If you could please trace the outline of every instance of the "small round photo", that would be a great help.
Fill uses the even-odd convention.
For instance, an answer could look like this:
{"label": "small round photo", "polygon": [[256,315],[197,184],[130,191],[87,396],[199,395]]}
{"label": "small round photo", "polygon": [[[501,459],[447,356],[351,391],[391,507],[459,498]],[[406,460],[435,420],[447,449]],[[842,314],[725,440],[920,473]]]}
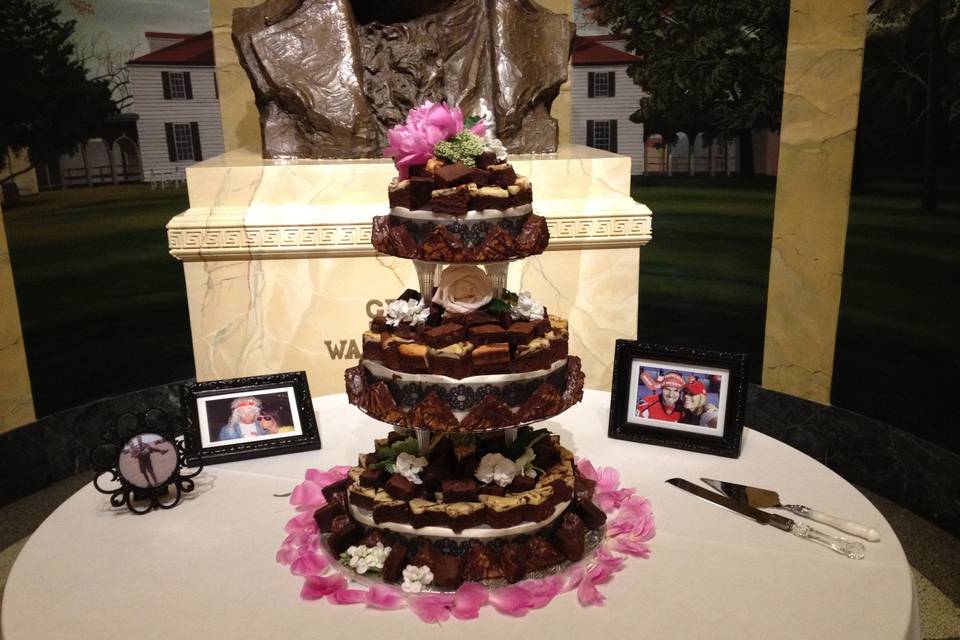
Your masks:
{"label": "small round photo", "polygon": [[174,444],[159,434],[151,433],[143,433],[135,436],[124,444],[119,457],[118,468],[120,473],[126,481],[138,488],[155,488],[164,485],[177,470],[178,456]]}

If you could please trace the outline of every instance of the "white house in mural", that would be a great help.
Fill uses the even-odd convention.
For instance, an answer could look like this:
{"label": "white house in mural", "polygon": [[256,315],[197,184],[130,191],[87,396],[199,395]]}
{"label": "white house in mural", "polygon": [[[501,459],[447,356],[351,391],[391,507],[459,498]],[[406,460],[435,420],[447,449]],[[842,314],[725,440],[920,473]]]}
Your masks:
{"label": "white house in mural", "polygon": [[610,35],[580,36],[575,37],[573,54],[571,142],[630,156],[632,160],[632,175],[644,174],[644,127],[628,118],[638,107],[642,91],[626,74],[626,68],[638,58],[624,51],[624,38]]}
{"label": "white house in mural", "polygon": [[151,181],[163,175],[169,176],[182,174],[183,169],[197,161],[223,153],[224,149],[216,80],[212,32],[196,35],[146,32],[151,52],[127,62],[136,113],[140,115],[137,124],[144,180]]}

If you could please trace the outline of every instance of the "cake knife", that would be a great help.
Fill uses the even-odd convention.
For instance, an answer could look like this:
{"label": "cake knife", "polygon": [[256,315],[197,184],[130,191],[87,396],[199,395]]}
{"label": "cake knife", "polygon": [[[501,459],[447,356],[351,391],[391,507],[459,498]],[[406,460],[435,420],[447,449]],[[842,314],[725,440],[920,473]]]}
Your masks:
{"label": "cake knife", "polygon": [[821,544],[851,559],[862,559],[865,555],[865,549],[863,544],[828,535],[809,526],[786,517],[760,510],[694,484],[681,478],[673,478],[665,481],[716,505],[743,515],[761,524],[770,524],[777,528],[792,533],[796,536]]}
{"label": "cake knife", "polygon": [[880,535],[877,530],[860,524],[824,513],[803,505],[791,504],[782,504],[776,491],[705,478],[700,478],[703,482],[727,496],[740,502],[756,508],[782,508],[801,516],[873,542],[880,541]]}

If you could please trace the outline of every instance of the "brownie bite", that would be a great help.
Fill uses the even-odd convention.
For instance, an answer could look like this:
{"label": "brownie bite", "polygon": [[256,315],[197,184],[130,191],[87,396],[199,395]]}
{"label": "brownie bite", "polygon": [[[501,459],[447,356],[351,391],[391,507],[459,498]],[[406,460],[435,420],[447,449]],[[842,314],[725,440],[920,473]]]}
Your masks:
{"label": "brownie bite", "polygon": [[415,497],[418,493],[417,485],[408,480],[400,474],[392,474],[386,483],[383,490],[390,496],[398,500],[408,501]]}
{"label": "brownie bite", "polygon": [[427,356],[430,373],[461,379],[469,376],[472,372],[472,364],[471,353],[474,347],[473,343],[466,341],[461,341],[438,348],[429,348]]}
{"label": "brownie bite", "polygon": [[466,430],[483,430],[508,426],[516,423],[516,418],[507,406],[492,394],[488,394],[484,399],[471,410],[461,421],[461,427]]}
{"label": "brownie bite", "polygon": [[456,215],[465,215],[467,211],[470,197],[470,190],[465,184],[456,187],[433,190],[429,205],[431,212]]}
{"label": "brownie bite", "polygon": [[503,163],[485,167],[490,176],[489,180],[490,184],[496,185],[505,189],[516,182],[517,176],[512,166],[508,163]]}
{"label": "brownie bite", "polygon": [[538,537],[532,537],[526,541],[527,565],[527,571],[535,571],[544,569],[556,565],[565,560],[563,553],[553,544],[544,538]]}
{"label": "brownie bite", "polygon": [[430,348],[439,349],[455,343],[464,341],[466,337],[466,329],[461,325],[453,322],[443,324],[426,330],[424,334],[424,341]]}
{"label": "brownie bite", "polygon": [[552,353],[549,340],[543,337],[532,339],[529,343],[521,344],[516,347],[515,358],[512,369],[516,372],[528,372],[549,369],[553,362]]}
{"label": "brownie bite", "polygon": [[407,372],[421,373],[429,370],[427,355],[429,349],[426,345],[418,343],[407,343],[398,345],[398,357],[400,370]]}
{"label": "brownie bite", "polygon": [[435,181],[433,176],[411,176],[409,180],[410,184],[409,190],[410,194],[410,204],[408,208],[412,210],[422,210],[428,205],[431,199],[433,190],[435,189]]}
{"label": "brownie bite", "polygon": [[459,423],[449,407],[439,396],[435,391],[431,391],[424,400],[419,403],[410,414],[408,421],[410,425],[435,431],[445,431],[457,428]]}
{"label": "brownie bite", "polygon": [[436,185],[438,189],[444,189],[472,182],[471,178],[473,174],[474,168],[467,166],[461,162],[445,165],[437,169],[434,173]]}
{"label": "brownie bite", "polygon": [[472,361],[474,374],[479,375],[491,373],[500,373],[509,371],[510,363],[510,348],[508,343],[503,342],[483,345],[475,348],[472,352]]}
{"label": "brownie bite", "polygon": [[415,528],[420,528],[430,526],[434,526],[443,527],[448,525],[448,517],[446,511],[446,505],[430,500],[422,498],[415,498],[409,502],[410,514],[410,524]]}
{"label": "brownie bite", "polygon": [[356,544],[362,538],[363,530],[346,514],[335,516],[331,524],[330,534],[327,539],[327,544],[337,557],[349,547]]}
{"label": "brownie bite", "polygon": [[384,469],[367,467],[359,475],[358,482],[361,487],[376,488],[382,486],[386,473]]}
{"label": "brownie bite", "polygon": [[478,485],[475,479],[469,478],[444,480],[441,484],[441,491],[443,495],[443,501],[449,503],[462,501],[471,502],[476,502],[478,494]]}
{"label": "brownie bite", "polygon": [[371,513],[376,524],[391,522],[403,524],[409,523],[410,515],[408,503],[402,500],[376,500]]}
{"label": "brownie bite", "polygon": [[542,329],[537,323],[526,321],[512,322],[507,332],[509,344],[516,345],[526,344],[539,335],[543,335]]}
{"label": "brownie bite", "polygon": [[447,518],[447,526],[457,533],[469,528],[475,527],[483,523],[485,512],[485,507],[483,503],[479,502],[464,502],[445,504],[444,508]]}
{"label": "brownie bite", "polygon": [[362,357],[369,360],[382,361],[383,357],[382,344],[382,335],[373,331],[365,331],[362,336]]}
{"label": "brownie bite", "polygon": [[317,509],[314,513],[314,519],[317,524],[319,530],[324,533],[330,533],[333,521],[336,517],[345,513],[341,503],[329,503]]}
{"label": "brownie bite", "polygon": [[586,528],[581,518],[574,513],[568,512],[563,515],[560,525],[553,536],[555,544],[569,561],[576,562],[583,556],[585,549],[585,540]]}
{"label": "brownie bite", "polygon": [[579,516],[587,528],[594,530],[600,529],[605,524],[607,517],[603,510],[591,501],[585,500],[575,500],[572,506],[572,511]]}
{"label": "brownie bite", "polygon": [[485,324],[470,327],[466,332],[471,342],[478,346],[495,343],[505,343],[508,339],[508,331],[498,324]]}
{"label": "brownie bite", "polygon": [[352,481],[348,476],[332,483],[328,484],[321,489],[321,492],[327,502],[333,501],[333,496],[336,494],[345,492],[352,482]]}
{"label": "brownie bite", "polygon": [[500,564],[503,576],[510,584],[515,583],[521,580],[527,572],[527,551],[524,545],[518,542],[508,542],[500,549]]}
{"label": "brownie bite", "polygon": [[462,575],[463,581],[473,581],[477,582],[502,578],[504,574],[497,554],[486,545],[477,541],[473,541],[463,559]]}
{"label": "brownie bite", "polygon": [[391,550],[384,562],[384,565],[381,574],[385,582],[396,583],[401,581],[403,571],[407,565],[406,557],[408,552],[407,546],[403,542],[397,541],[390,545]]}

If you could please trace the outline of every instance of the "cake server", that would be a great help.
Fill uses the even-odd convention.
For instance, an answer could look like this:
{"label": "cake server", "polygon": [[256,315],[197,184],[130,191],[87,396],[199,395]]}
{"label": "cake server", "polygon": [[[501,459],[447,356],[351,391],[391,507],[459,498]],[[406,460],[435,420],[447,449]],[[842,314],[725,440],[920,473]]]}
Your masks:
{"label": "cake server", "polygon": [[701,477],[702,481],[727,496],[744,504],[757,508],[782,508],[806,518],[832,527],[875,543],[880,540],[880,535],[877,530],[858,523],[833,516],[800,504],[782,504],[776,491]]}
{"label": "cake server", "polygon": [[865,555],[865,549],[863,544],[826,534],[807,525],[777,514],[766,512],[699,486],[681,478],[673,478],[665,481],[716,505],[735,512],[751,519],[761,524],[769,524],[800,537],[825,546],[851,559],[862,559]]}

